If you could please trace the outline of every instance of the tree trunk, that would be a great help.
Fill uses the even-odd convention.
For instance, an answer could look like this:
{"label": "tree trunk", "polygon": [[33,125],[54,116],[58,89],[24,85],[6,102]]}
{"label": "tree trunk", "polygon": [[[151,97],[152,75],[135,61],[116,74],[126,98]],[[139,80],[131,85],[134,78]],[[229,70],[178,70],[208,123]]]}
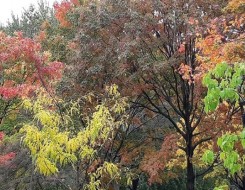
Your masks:
{"label": "tree trunk", "polygon": [[131,190],[137,190],[139,182],[139,178],[132,180],[132,186]]}
{"label": "tree trunk", "polygon": [[187,185],[187,190],[194,190],[195,181],[195,177],[194,170],[192,162],[192,157],[189,157],[187,154],[187,182],[186,187]]}
{"label": "tree trunk", "polygon": [[192,160],[194,152],[194,150],[192,144],[192,133],[190,129],[192,128],[189,128],[191,127],[187,128],[187,135],[188,133],[186,140],[186,146],[187,144],[186,149],[187,147],[186,152],[187,169],[187,179],[186,186],[187,190],[194,190],[195,188],[195,177],[196,177],[194,172],[194,168],[193,165]]}
{"label": "tree trunk", "polygon": [[78,160],[76,168],[76,189],[79,190],[81,189],[80,178],[80,165],[79,167],[80,163]]}

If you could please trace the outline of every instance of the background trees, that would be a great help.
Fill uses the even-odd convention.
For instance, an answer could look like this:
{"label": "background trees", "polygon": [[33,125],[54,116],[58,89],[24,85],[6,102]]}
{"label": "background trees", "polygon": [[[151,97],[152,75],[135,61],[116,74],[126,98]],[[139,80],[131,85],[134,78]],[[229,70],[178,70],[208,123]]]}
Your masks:
{"label": "background trees", "polygon": [[12,17],[11,18],[3,29],[6,33],[12,35],[17,31],[21,31],[25,37],[33,38],[36,35],[42,30],[42,24],[45,22],[49,22],[53,25],[57,25],[57,21],[54,18],[54,10],[51,5],[49,5],[47,1],[43,0],[39,0],[36,8],[34,5],[31,5],[25,9],[24,8],[21,16],[15,15],[15,13],[12,13]]}

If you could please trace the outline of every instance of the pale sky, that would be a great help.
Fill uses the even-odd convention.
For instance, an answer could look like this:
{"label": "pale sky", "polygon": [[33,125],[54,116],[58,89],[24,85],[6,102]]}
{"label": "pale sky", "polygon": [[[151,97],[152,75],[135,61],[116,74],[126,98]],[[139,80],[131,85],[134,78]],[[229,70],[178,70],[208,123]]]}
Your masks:
{"label": "pale sky", "polygon": [[[12,11],[17,15],[21,15],[21,13],[23,10],[23,8],[27,9],[31,3],[32,4],[37,5],[38,0],[0,0],[0,23],[4,24],[8,21],[7,20],[11,18],[11,11]],[[46,0],[51,7],[53,4],[56,0]],[[61,1],[59,0],[58,1],[59,2]]]}

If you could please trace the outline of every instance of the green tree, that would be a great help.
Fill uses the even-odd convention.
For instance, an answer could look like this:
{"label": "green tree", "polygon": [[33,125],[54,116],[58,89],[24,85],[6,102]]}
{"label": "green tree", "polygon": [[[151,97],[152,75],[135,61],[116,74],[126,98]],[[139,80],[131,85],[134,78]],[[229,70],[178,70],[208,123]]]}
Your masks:
{"label": "green tree", "polygon": [[[244,86],[245,67],[244,63],[236,63],[233,65],[229,65],[226,63],[220,63],[211,71],[204,77],[203,81],[204,85],[208,88],[207,94],[204,100],[205,104],[205,112],[215,111],[219,105],[223,102],[229,103],[231,112],[228,116],[231,120],[235,112],[239,111],[239,107],[242,112],[242,118],[244,115],[244,110],[243,108],[245,84]],[[219,160],[227,171],[232,184],[235,184],[240,190],[244,189],[245,185],[245,178],[244,174],[245,168],[245,159],[244,155],[245,143],[245,129],[243,128],[238,133],[232,132],[227,133],[218,139],[217,143],[220,149],[220,153],[218,155]],[[211,151],[207,150],[202,158],[209,164],[213,162],[215,158],[215,154]],[[214,188],[217,189],[222,189],[226,186]]]}

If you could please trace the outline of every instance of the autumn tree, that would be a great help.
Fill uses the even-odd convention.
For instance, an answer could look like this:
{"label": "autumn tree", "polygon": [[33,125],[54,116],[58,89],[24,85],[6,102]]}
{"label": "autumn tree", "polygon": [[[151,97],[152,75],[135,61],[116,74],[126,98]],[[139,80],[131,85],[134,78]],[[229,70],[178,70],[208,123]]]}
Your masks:
{"label": "autumn tree", "polygon": [[[33,113],[33,121],[25,124],[22,130],[25,133],[24,142],[30,151],[36,170],[46,176],[58,173],[65,165],[71,165],[76,174],[72,176],[73,180],[73,184],[65,184],[75,189],[105,189],[116,188],[117,183],[123,179],[127,180],[123,174],[126,168],[120,167],[119,163],[115,162],[108,157],[110,151],[111,144],[117,131],[121,125],[126,125],[127,115],[124,114],[127,104],[126,99],[121,97],[116,86],[107,87],[107,96],[95,109],[95,113],[81,113],[78,102],[65,103],[67,110],[60,114],[55,102],[41,91],[38,97],[34,99],[25,99],[23,105],[27,110]],[[84,122],[75,122],[74,117],[79,117],[84,118]],[[79,101],[90,100],[90,95]],[[128,178],[128,183],[131,183],[129,174],[127,172]],[[56,100],[60,102],[63,100]]]}
{"label": "autumn tree", "polygon": [[[0,32],[0,72],[1,82],[0,91],[1,99],[0,118],[1,124],[7,123],[6,119],[18,114],[21,100],[25,99],[23,105],[26,111],[22,111],[27,122],[22,130],[25,134],[24,143],[30,153],[34,165],[30,165],[31,174],[30,181],[36,176],[39,187],[43,188],[44,180],[52,179],[68,188],[73,187],[77,189],[116,189],[126,186],[133,190],[140,188],[142,176],[146,176],[150,184],[165,182],[179,177],[182,170],[186,170],[186,189],[191,190],[197,188],[196,179],[212,171],[219,164],[223,162],[229,178],[243,188],[243,173],[242,158],[244,134],[240,133],[241,117],[244,112],[244,92],[241,87],[244,81],[240,67],[244,62],[244,0],[203,0],[189,1],[163,0],[123,1],[109,0],[97,1],[64,0],[54,5],[55,12],[41,1],[37,10],[32,6],[24,12],[21,18],[13,17],[13,21],[5,29],[12,37]],[[61,60],[68,64],[56,92],[53,83],[61,78],[62,63],[55,60]],[[206,166],[201,158],[206,149],[210,150],[203,155],[210,166]],[[33,39],[23,37],[21,33],[13,33],[17,29]],[[125,98],[121,98],[119,92],[128,99],[130,106],[126,105]],[[107,88],[116,83],[118,87]],[[71,175],[72,183],[67,178]],[[30,190],[37,187],[30,185]],[[227,132],[231,134],[222,135]],[[54,15],[59,23],[54,19]]]}
{"label": "autumn tree", "polygon": [[2,32],[0,34],[1,45],[0,47],[1,51],[0,55],[1,67],[1,88],[0,86],[1,101],[3,102],[2,109],[1,123],[13,104],[15,99],[25,96],[31,96],[34,90],[38,88],[43,85],[49,90],[52,84],[45,81],[49,80],[53,81],[58,80],[61,76],[63,65],[61,62],[49,62],[49,56],[48,52],[41,52],[41,48],[40,44],[31,39],[23,37],[22,33],[18,33],[13,37],[8,36]]}
{"label": "autumn tree", "polygon": [[[0,61],[1,71],[0,69],[1,83],[0,89],[1,115],[1,131],[6,131],[10,135],[16,134],[19,129],[14,127],[18,124],[21,113],[21,99],[25,97],[31,97],[35,95],[35,90],[40,88],[42,86],[50,93],[52,93],[54,89],[54,84],[60,79],[64,65],[60,62],[54,61],[55,62],[50,61],[50,54],[47,52],[42,52],[40,44],[32,39],[23,37],[22,33],[17,33],[11,37],[0,31]],[[13,143],[4,144],[4,147],[15,151],[16,155],[15,159],[12,161],[19,160],[19,156],[23,157],[22,150],[18,149],[17,143],[18,136],[12,138],[14,139]],[[6,168],[1,168],[1,171],[6,171],[6,169],[13,171],[20,166],[12,163],[10,165],[6,165]],[[1,175],[1,179],[8,175]],[[8,167],[11,166],[11,170]]]}
{"label": "autumn tree", "polygon": [[[158,115],[168,120],[183,140],[183,144],[178,147],[185,153],[186,172],[187,180],[187,189],[194,189],[194,184],[196,177],[204,173],[205,170],[198,174],[194,173],[193,157],[196,149],[205,142],[211,140],[220,129],[212,131],[206,127],[201,130],[207,120],[211,123],[216,122],[210,117],[204,118],[204,107],[202,101],[205,90],[201,85],[201,73],[199,70],[201,62],[196,59],[198,51],[196,44],[198,36],[205,36],[210,20],[222,15],[221,9],[227,5],[227,1],[195,1],[191,3],[188,1],[143,1],[103,1],[82,2],[76,1],[66,1],[56,6],[56,16],[63,27],[75,27],[79,32],[74,40],[73,47],[77,56],[71,69],[77,83],[74,86],[78,94],[83,93],[89,89],[103,90],[104,85],[112,83],[117,83],[122,90],[123,94],[127,95],[131,97],[132,108],[142,110],[149,117],[152,115]],[[70,20],[75,17],[77,18],[75,25]]]}
{"label": "autumn tree", "polygon": [[[206,106],[205,107],[206,111],[213,111],[217,112],[217,108],[223,110],[222,112],[225,116],[223,120],[226,124],[230,124],[229,131],[217,140],[217,143],[221,153],[218,157],[219,161],[223,161],[229,183],[236,186],[242,190],[244,187],[243,170],[244,164],[241,162],[243,151],[241,147],[243,139],[241,126],[242,126],[244,114],[244,68],[243,69],[244,61],[244,25],[242,24],[244,20],[244,5],[243,1],[230,1],[224,10],[224,14],[220,17],[215,19],[211,24],[210,29],[207,36],[200,41],[200,49],[202,50],[198,59],[203,63],[202,71],[205,72],[211,68],[213,68],[204,78],[203,83],[208,89],[207,95],[204,100]],[[214,153],[208,150],[205,155],[207,163],[208,157],[213,159]],[[215,153],[219,155],[218,152]]]}

